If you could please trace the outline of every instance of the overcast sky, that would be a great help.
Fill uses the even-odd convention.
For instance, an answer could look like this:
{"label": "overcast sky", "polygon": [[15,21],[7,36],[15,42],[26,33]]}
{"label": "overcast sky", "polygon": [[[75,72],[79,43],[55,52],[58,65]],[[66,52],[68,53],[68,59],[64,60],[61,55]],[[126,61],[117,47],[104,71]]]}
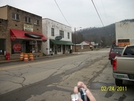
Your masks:
{"label": "overcast sky", "polygon": [[64,24],[71,26],[72,28],[76,27],[78,31],[79,27],[85,28],[94,27],[103,27],[103,25],[104,24],[104,26],[120,21],[126,19],[134,19],[134,0],[93,0],[97,9],[99,13],[103,23],[103,24],[101,23],[101,22],[93,5],[92,0],[56,0],[60,8],[66,19],[67,20],[65,20],[57,6],[55,2],[55,0],[0,0],[0,6],[9,5],[23,10],[28,12],[33,13],[37,15],[42,16],[42,18],[49,18]]}

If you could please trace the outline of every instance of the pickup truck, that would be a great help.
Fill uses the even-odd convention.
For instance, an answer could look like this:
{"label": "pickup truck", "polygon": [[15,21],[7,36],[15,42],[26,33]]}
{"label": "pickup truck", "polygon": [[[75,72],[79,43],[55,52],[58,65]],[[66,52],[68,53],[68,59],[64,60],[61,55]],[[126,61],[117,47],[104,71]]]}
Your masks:
{"label": "pickup truck", "polygon": [[121,56],[122,50],[123,52],[124,47],[114,47],[110,49],[109,55],[109,59],[111,63],[111,65],[113,65],[113,61],[116,56]]}
{"label": "pickup truck", "polygon": [[134,81],[134,45],[127,45],[129,46],[125,46],[121,54],[121,56],[116,56],[113,61],[113,76],[115,79],[115,83],[117,86],[121,86],[123,84],[123,80]]}

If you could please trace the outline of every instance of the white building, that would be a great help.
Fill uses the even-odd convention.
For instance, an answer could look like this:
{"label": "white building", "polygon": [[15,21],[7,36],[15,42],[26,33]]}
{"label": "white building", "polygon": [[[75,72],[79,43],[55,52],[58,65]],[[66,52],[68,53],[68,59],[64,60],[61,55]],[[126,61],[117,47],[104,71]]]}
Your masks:
{"label": "white building", "polygon": [[43,53],[47,55],[54,54],[63,54],[70,53],[71,45],[73,45],[72,40],[72,34],[71,27],[58,22],[50,19],[48,18],[43,18],[42,21],[42,30],[43,34],[47,37],[47,42],[43,43]]}
{"label": "white building", "polygon": [[127,21],[125,22],[117,22],[116,25],[116,45],[121,46],[125,46],[130,44],[134,44],[134,21]]}

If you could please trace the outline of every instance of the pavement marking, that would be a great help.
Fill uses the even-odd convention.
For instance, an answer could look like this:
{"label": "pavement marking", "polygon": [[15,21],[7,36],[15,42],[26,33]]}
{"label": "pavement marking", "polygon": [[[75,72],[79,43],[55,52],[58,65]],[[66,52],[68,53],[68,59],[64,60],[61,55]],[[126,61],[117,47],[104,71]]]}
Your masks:
{"label": "pavement marking", "polygon": [[[54,61],[66,59],[71,58],[77,57],[75,56],[71,57],[65,58],[67,57],[58,59],[44,61],[34,63],[22,64],[18,66],[8,66],[0,68],[0,71],[12,69],[20,67],[18,68],[20,68],[24,66],[33,65],[45,63],[53,62]],[[79,56],[80,58],[81,54],[80,57],[78,54],[77,58]],[[84,55],[84,54],[83,53],[83,55]]]}

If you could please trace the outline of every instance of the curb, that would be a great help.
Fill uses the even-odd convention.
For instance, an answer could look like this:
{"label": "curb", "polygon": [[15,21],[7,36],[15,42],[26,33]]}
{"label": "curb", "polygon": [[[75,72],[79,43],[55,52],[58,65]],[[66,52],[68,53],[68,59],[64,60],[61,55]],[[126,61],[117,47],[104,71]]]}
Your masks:
{"label": "curb", "polygon": [[[58,57],[67,56],[71,55],[69,56],[73,55],[77,55],[79,53],[74,53],[70,54],[64,54],[56,55],[48,56],[50,55],[46,56],[39,57],[33,58],[36,60],[45,58],[54,57]],[[1,60],[0,63],[1,64],[14,62],[21,62],[21,60],[17,59],[13,59],[15,60]]]}

